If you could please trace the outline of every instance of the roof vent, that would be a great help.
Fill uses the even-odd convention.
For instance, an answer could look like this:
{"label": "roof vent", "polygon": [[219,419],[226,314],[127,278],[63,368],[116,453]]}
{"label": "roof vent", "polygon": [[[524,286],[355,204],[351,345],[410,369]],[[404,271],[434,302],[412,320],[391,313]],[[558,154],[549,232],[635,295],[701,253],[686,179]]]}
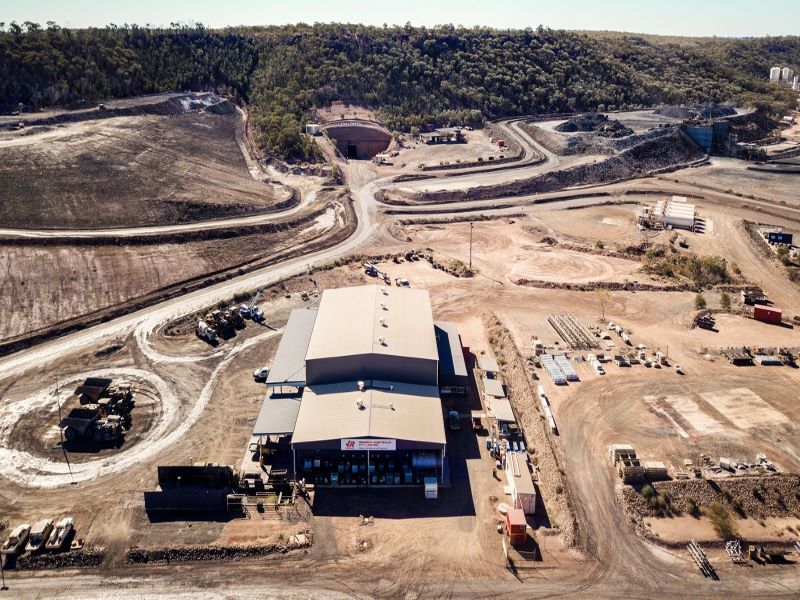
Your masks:
{"label": "roof vent", "polygon": [[387,288],[385,286],[381,288],[383,295],[387,295],[387,297],[389,293]]}
{"label": "roof vent", "polygon": [[385,302],[381,302],[381,308],[384,310],[388,310],[387,306]]}
{"label": "roof vent", "polygon": [[389,404],[389,408],[393,411],[395,410],[394,404],[390,402]]}
{"label": "roof vent", "polygon": [[365,387],[365,383],[363,380],[359,380],[357,383],[358,389],[360,391],[364,391]]}
{"label": "roof vent", "polygon": [[388,327],[387,323],[385,318],[381,318],[380,320],[380,324],[384,327]]}
{"label": "roof vent", "polygon": [[358,409],[360,410],[364,410],[365,408],[364,402],[361,400],[357,400],[356,403]]}
{"label": "roof vent", "polygon": [[379,343],[384,346],[388,345],[387,344],[386,342],[386,338],[382,336],[381,335],[378,339]]}

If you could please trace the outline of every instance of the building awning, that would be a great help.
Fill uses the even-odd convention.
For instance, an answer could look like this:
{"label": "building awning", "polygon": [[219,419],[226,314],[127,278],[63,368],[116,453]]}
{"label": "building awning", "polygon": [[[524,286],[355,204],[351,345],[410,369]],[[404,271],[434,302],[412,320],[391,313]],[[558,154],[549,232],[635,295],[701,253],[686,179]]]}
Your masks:
{"label": "building awning", "polygon": [[506,396],[501,381],[497,379],[490,379],[484,376],[482,379],[485,395],[497,398],[505,398]]}
{"label": "building awning", "polygon": [[490,412],[497,421],[508,422],[516,422],[509,400],[505,398],[493,398],[491,402]]}
{"label": "building awning", "polygon": [[468,375],[460,338],[457,327],[454,323],[447,321],[435,321],[434,326],[439,357],[439,367],[440,373],[453,376],[464,377]]}
{"label": "building awning", "polygon": [[296,309],[291,312],[266,381],[268,387],[290,386],[295,387],[304,387],[306,382],[305,363],[306,354],[317,315],[317,311],[313,309]]}
{"label": "building awning", "polygon": [[285,435],[292,434],[294,431],[298,413],[300,409],[301,400],[299,397],[283,398],[275,398],[267,397],[264,401],[253,430],[253,436],[268,435]]}

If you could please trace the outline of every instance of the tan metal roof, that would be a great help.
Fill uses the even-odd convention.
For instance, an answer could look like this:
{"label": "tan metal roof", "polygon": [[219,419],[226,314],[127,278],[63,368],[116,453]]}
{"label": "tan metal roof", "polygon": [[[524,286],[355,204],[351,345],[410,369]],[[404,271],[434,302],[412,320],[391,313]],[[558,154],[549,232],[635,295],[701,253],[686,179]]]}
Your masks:
{"label": "tan metal roof", "polygon": [[371,354],[411,357],[438,360],[438,356],[430,300],[427,290],[369,285],[325,290],[322,296],[306,356],[306,360],[324,358]]}
{"label": "tan metal roof", "polygon": [[496,398],[505,398],[506,396],[503,386],[501,381],[497,379],[490,379],[484,376],[482,380],[484,391],[487,396],[492,396]]}
{"label": "tan metal roof", "polygon": [[483,370],[494,373],[499,373],[500,371],[499,366],[496,360],[490,357],[486,356],[479,356],[478,361],[479,367]]}
{"label": "tan metal roof", "polygon": [[489,412],[494,416],[496,420],[506,422],[516,422],[510,402],[507,398],[490,398],[488,408]]}
{"label": "tan metal roof", "polygon": [[364,390],[359,390],[356,382],[329,384],[305,388],[292,439],[293,444],[335,439],[371,437],[397,439],[442,444],[446,444],[442,410],[437,387],[374,380],[365,382]]}
{"label": "tan metal roof", "polygon": [[522,452],[512,452],[506,452],[506,472],[509,485],[514,485],[518,494],[535,494],[535,486],[530,472],[527,465],[525,454]]}

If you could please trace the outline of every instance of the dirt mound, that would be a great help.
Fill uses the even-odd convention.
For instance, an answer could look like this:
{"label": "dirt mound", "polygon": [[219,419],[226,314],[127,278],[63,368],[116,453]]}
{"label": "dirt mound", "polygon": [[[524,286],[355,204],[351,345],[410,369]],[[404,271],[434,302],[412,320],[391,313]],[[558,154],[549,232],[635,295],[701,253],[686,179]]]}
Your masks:
{"label": "dirt mound", "polygon": [[586,113],[571,118],[556,127],[557,131],[569,133],[574,132],[597,132],[600,136],[613,138],[624,137],[633,134],[633,130],[624,126],[619,120],[609,120],[606,115],[598,113]]}

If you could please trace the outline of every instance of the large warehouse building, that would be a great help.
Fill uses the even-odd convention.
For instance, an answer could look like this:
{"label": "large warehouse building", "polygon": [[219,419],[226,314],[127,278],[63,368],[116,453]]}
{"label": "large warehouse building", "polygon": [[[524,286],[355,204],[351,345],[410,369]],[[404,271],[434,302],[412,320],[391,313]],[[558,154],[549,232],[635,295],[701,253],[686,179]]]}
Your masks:
{"label": "large warehouse building", "polygon": [[446,442],[440,388],[454,394],[465,390],[467,374],[461,343],[454,323],[434,322],[427,290],[392,287],[364,286],[324,290],[318,309],[300,309],[292,312],[266,383],[274,391],[264,402],[253,435],[290,435],[295,476],[320,485],[419,485],[433,476],[441,484],[446,452]]}

